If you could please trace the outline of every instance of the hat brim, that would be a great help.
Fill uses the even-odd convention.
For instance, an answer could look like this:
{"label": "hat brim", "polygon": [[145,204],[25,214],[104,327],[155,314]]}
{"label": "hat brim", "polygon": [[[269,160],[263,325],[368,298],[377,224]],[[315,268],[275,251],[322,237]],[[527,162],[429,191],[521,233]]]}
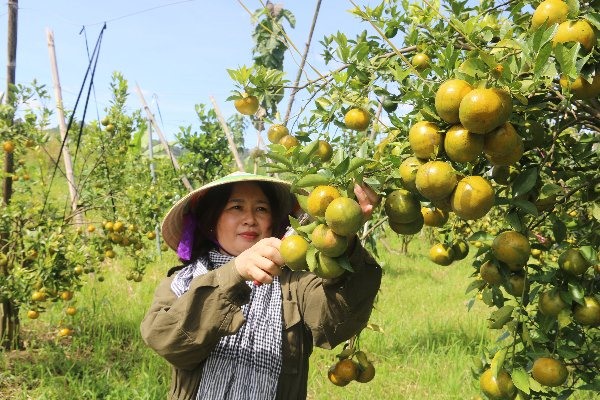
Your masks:
{"label": "hat brim", "polygon": [[267,182],[272,183],[281,206],[290,211],[292,210],[293,196],[290,191],[291,185],[290,183],[280,179],[272,177],[242,172],[235,172],[207,184],[189,193],[172,206],[165,216],[162,222],[161,229],[163,239],[170,248],[177,251],[182,234],[183,224],[183,217],[189,210],[189,205],[191,201],[196,201],[203,197],[210,189],[218,186],[240,182]]}

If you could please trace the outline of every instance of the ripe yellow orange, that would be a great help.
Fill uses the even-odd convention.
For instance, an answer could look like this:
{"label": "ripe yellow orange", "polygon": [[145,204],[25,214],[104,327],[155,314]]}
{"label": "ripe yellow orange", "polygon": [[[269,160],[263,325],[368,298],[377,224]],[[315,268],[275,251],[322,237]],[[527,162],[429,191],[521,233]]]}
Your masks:
{"label": "ripe yellow orange", "polygon": [[317,149],[315,154],[322,162],[326,162],[330,160],[332,158],[333,154],[333,149],[332,147],[327,141],[323,140],[319,140]]}
{"label": "ripe yellow orange", "polygon": [[374,379],[375,375],[375,368],[373,364],[374,363],[367,361],[364,366],[363,364],[359,365],[359,371],[360,371],[356,379],[355,378],[356,381],[361,383],[365,383],[369,382]]}
{"label": "ripe yellow orange", "polygon": [[512,114],[513,107],[513,103],[511,95],[508,91],[500,88],[495,87],[490,89],[499,96],[503,105],[502,109],[502,113],[499,118],[499,123],[507,122]]}
{"label": "ripe yellow orange", "polygon": [[479,88],[472,90],[465,95],[460,104],[459,111],[459,115],[460,123],[468,130],[473,133],[482,134],[488,133],[506,121],[501,120],[506,113],[502,100],[494,90],[490,89]]}
{"label": "ripe yellow orange", "polygon": [[499,371],[496,377],[494,377],[491,369],[486,369],[480,377],[480,388],[485,395],[494,400],[509,400],[513,398],[516,392],[516,389],[510,375],[504,370]]}
{"label": "ripe yellow orange", "polygon": [[586,51],[591,51],[596,42],[596,34],[592,26],[585,20],[581,19],[576,21],[570,20],[560,23],[554,37],[552,40],[554,46],[558,43],[579,42]]}
{"label": "ripe yellow orange", "polygon": [[13,142],[9,140],[10,141],[5,141],[3,144],[3,148],[6,153],[11,153],[14,151],[15,147],[14,143]]}
{"label": "ripe yellow orange", "polygon": [[522,137],[516,131],[510,122],[506,122],[484,136],[484,141],[483,150],[491,164],[495,166],[509,166],[514,164],[521,159],[524,149]]}
{"label": "ripe yellow orange", "polygon": [[497,265],[492,262],[488,260],[480,266],[480,270],[479,272],[483,280],[490,285],[499,285],[502,281],[502,276],[499,269]]}
{"label": "ripe yellow orange", "polygon": [[454,260],[454,256],[453,251],[451,247],[443,243],[437,243],[432,246],[429,251],[429,256],[430,260],[439,265],[446,266],[450,265]]}
{"label": "ripe yellow orange", "polygon": [[71,291],[67,290],[60,293],[60,298],[65,301],[68,301],[72,299],[73,297],[73,292]]}
{"label": "ripe yellow orange", "polygon": [[518,174],[517,169],[511,166],[502,166],[498,165],[493,167],[491,171],[491,176],[493,180],[497,183],[501,185],[508,185]]}
{"label": "ripe yellow orange", "polygon": [[28,318],[31,319],[37,319],[39,316],[39,311],[35,310],[28,310],[27,315]]}
{"label": "ripe yellow orange", "polygon": [[460,260],[465,259],[469,252],[469,246],[465,239],[456,239],[452,244],[452,248],[454,255],[454,259],[456,260]]}
{"label": "ripe yellow orange", "polygon": [[585,296],[583,305],[576,303],[574,307],[573,313],[573,317],[575,321],[583,325],[590,326],[600,326],[600,303],[595,297],[591,296]]}
{"label": "ripe yellow orange", "polygon": [[354,130],[360,131],[364,131],[369,125],[370,121],[370,116],[368,112],[360,108],[352,108],[347,111],[344,117],[344,122],[347,128]]}
{"label": "ripe yellow orange", "polygon": [[560,80],[560,84],[563,89],[571,88],[569,89],[575,99],[589,99],[598,97],[600,94],[600,71],[596,71],[591,83],[589,82],[580,75],[572,83],[565,75],[561,76]]}
{"label": "ripe yellow orange", "polygon": [[546,290],[539,295],[538,304],[539,310],[542,314],[547,316],[556,318],[562,310],[566,308],[567,304],[562,300],[558,291],[556,290]]}
{"label": "ripe yellow orange", "polygon": [[526,236],[516,231],[504,231],[495,237],[491,247],[493,255],[500,261],[504,262],[513,271],[518,271],[523,268],[529,259],[531,247]]}
{"label": "ripe yellow orange", "polygon": [[416,192],[416,186],[415,181],[418,168],[427,161],[412,156],[407,158],[400,164],[399,168],[399,172],[402,183],[404,188],[412,192]]}
{"label": "ripe yellow orange", "polygon": [[451,79],[442,83],[436,93],[435,98],[435,108],[439,117],[446,122],[451,124],[455,124],[459,122],[459,106],[464,96],[473,89],[469,83],[460,79]]}
{"label": "ripe yellow orange", "polygon": [[575,248],[568,248],[559,255],[558,262],[559,268],[564,271],[571,275],[576,275],[574,276],[582,275],[586,272],[591,265],[583,256],[579,250]]}
{"label": "ripe yellow orange", "polygon": [[421,71],[429,67],[431,59],[424,53],[417,53],[412,57],[411,62],[411,64],[419,71]]}
{"label": "ripe yellow orange", "polygon": [[560,0],[545,0],[539,4],[539,6],[534,11],[531,22],[531,26],[533,29],[537,29],[545,23],[547,27],[557,23],[559,24],[567,20],[568,10],[569,12],[568,5],[564,2]]}
{"label": "ripe yellow orange", "polygon": [[421,159],[428,159],[435,158],[443,148],[443,136],[438,126],[432,122],[424,121],[419,121],[410,128],[408,135],[409,144],[415,156]]}
{"label": "ripe yellow orange", "polygon": [[298,140],[295,136],[291,135],[285,135],[280,139],[278,143],[282,145],[287,149],[291,149],[291,148],[299,145],[299,141]]}
{"label": "ripe yellow orange", "polygon": [[568,377],[568,370],[563,362],[549,357],[539,357],[534,362],[532,368],[532,376],[536,381],[545,386],[554,387],[560,386],[564,384]]}
{"label": "ripe yellow orange", "polygon": [[325,219],[327,224],[335,234],[346,236],[351,236],[356,234],[362,226],[363,222],[363,215],[361,206],[353,199],[346,197],[338,197],[330,202],[325,211]]}
{"label": "ripe yellow orange", "polygon": [[274,124],[269,127],[269,128],[267,132],[267,136],[269,141],[274,144],[279,142],[283,137],[290,134],[290,133],[287,127],[281,124]]}
{"label": "ripe yellow orange", "polygon": [[246,93],[243,93],[241,98],[234,100],[234,106],[238,112],[244,115],[254,115],[257,111],[259,107],[259,102],[257,97]]}
{"label": "ripe yellow orange", "polygon": [[421,212],[423,216],[424,221],[424,225],[435,227],[441,227],[448,221],[449,215],[446,211],[433,207],[422,207]]}
{"label": "ripe yellow orange", "polygon": [[147,231],[146,237],[150,240],[152,240],[156,238],[156,233],[153,231],[149,231],[148,233]]}
{"label": "ripe yellow orange", "polygon": [[410,223],[416,220],[421,216],[422,220],[422,215],[420,211],[421,205],[411,192],[403,189],[397,189],[390,193],[386,198],[384,204],[384,210],[390,222],[403,224]]}
{"label": "ripe yellow orange", "polygon": [[311,242],[317,250],[330,257],[337,257],[343,254],[346,250],[348,246],[348,241],[347,237],[336,234],[332,229],[325,224],[318,224],[311,234]]}
{"label": "ripe yellow orange", "polygon": [[115,254],[114,250],[106,250],[104,254],[105,256],[105,257],[113,259],[111,258],[114,258],[116,256],[116,252]]}
{"label": "ripe yellow orange", "polygon": [[484,141],[484,137],[479,134],[475,134],[470,132],[461,125],[458,124],[451,127],[446,133],[444,140],[444,149],[449,159],[456,162],[463,163],[471,162],[475,161],[480,154],[482,154]]}
{"label": "ripe yellow orange", "polygon": [[325,185],[321,185],[314,188],[309,194],[307,198],[306,205],[308,214],[315,218],[320,217],[324,217],[327,207],[331,202],[333,200],[340,197],[340,193],[336,187]]}
{"label": "ripe yellow orange", "polygon": [[443,161],[429,161],[418,168],[416,175],[415,182],[418,192],[428,199],[433,200],[441,199],[449,196],[457,185],[457,181],[456,172],[450,163]]}
{"label": "ripe yellow orange", "polygon": [[43,291],[34,291],[32,294],[31,299],[34,301],[45,301],[47,297],[46,293]]}
{"label": "ripe yellow orange", "polygon": [[73,330],[72,330],[69,328],[61,328],[58,333],[59,336],[62,337],[70,336],[73,334]]}
{"label": "ripe yellow orange", "polygon": [[65,309],[66,314],[70,316],[74,316],[77,312],[77,309],[75,307],[71,306],[69,307],[67,307],[66,311]]}
{"label": "ripe yellow orange", "polygon": [[283,259],[288,267],[293,270],[303,270],[308,268],[306,258],[306,254],[310,244],[301,235],[293,234],[282,239],[279,250]]}
{"label": "ripe yellow orange", "polygon": [[94,232],[96,228],[93,224],[90,224],[89,226],[88,224],[87,231],[90,233]]}
{"label": "ripe yellow orange", "polygon": [[494,204],[494,191],[488,180],[480,176],[475,175],[465,177],[458,182],[455,189],[452,193],[450,199],[450,203],[452,210],[456,215],[465,220],[473,220],[478,219],[487,214]]}

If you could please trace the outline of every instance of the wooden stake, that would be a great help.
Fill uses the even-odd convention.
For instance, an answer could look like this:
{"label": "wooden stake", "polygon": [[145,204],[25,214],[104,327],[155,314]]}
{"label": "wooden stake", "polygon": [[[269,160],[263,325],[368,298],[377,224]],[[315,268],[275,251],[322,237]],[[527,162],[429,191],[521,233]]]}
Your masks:
{"label": "wooden stake", "polygon": [[239,171],[244,171],[244,167],[239,155],[232,135],[227,124],[226,123],[215,100],[213,96],[209,96],[213,106],[216,114],[222,128],[227,138],[230,150],[232,153],[236,162]]}
{"label": "wooden stake", "polygon": [[57,63],[55,49],[53,31],[47,28],[47,38],[50,62],[54,87],[57,115],[61,139],[65,144],[63,147],[62,152],[65,168],[65,172],[69,189],[71,201],[71,208],[74,214],[75,223],[80,226],[84,225],[83,217],[78,207],[78,193],[75,184],[72,161],[66,139],[67,131],[67,127],[65,119],[61,88]]}
{"label": "wooden stake", "polygon": [[[171,160],[176,170],[179,171],[180,167],[175,157],[170,150],[170,148],[160,128],[156,122],[153,115],[150,110],[147,104],[140,88],[136,82],[136,90],[139,96],[142,103],[144,109],[151,123],[154,127],[165,150],[165,151]],[[184,174],[181,179],[184,185],[188,190],[192,191],[193,188],[188,179]]]}

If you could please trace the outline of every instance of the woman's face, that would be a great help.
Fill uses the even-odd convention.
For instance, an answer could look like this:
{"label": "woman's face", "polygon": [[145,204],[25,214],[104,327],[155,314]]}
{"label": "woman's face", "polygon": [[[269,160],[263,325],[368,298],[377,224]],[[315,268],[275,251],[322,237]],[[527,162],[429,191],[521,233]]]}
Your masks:
{"label": "woman's face", "polygon": [[249,248],[263,238],[270,237],[272,233],[272,218],[271,207],[268,199],[257,184],[250,182],[240,182],[233,185],[231,194],[217,222],[216,231],[216,238],[221,248],[231,255],[236,256]]}

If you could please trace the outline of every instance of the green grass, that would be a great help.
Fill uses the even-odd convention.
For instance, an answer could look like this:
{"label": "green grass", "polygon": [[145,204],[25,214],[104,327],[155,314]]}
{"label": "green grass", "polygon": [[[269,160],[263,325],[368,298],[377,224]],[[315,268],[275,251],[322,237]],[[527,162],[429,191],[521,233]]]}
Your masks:
{"label": "green grass", "polygon": [[[472,360],[492,337],[485,327],[487,308],[477,305],[467,312],[465,290],[470,272],[469,259],[446,267],[435,266],[420,254],[426,254],[416,240],[409,245],[410,255],[388,253],[385,260],[385,275],[371,322],[381,327],[383,333],[365,329],[360,339],[360,346],[374,362],[377,370],[375,380],[365,384],[354,382],[345,387],[336,387],[327,380],[326,373],[342,346],[332,351],[316,349],[312,357],[309,381],[309,399],[468,399],[479,394],[477,382],[472,379],[470,371]],[[124,280],[126,268],[115,264],[105,266],[113,273],[107,273],[105,282],[97,282],[92,278],[73,299],[79,313],[73,318],[64,314],[65,303],[56,303],[36,321],[27,320],[23,312],[22,333],[27,350],[0,354],[0,399],[164,399],[170,380],[169,365],[144,345],[139,334],[139,324],[152,299],[153,292],[167,269],[175,263],[173,255],[163,255],[164,259],[148,266],[146,275],[140,284]],[[76,330],[73,338],[57,338],[58,328],[69,324]]]}

